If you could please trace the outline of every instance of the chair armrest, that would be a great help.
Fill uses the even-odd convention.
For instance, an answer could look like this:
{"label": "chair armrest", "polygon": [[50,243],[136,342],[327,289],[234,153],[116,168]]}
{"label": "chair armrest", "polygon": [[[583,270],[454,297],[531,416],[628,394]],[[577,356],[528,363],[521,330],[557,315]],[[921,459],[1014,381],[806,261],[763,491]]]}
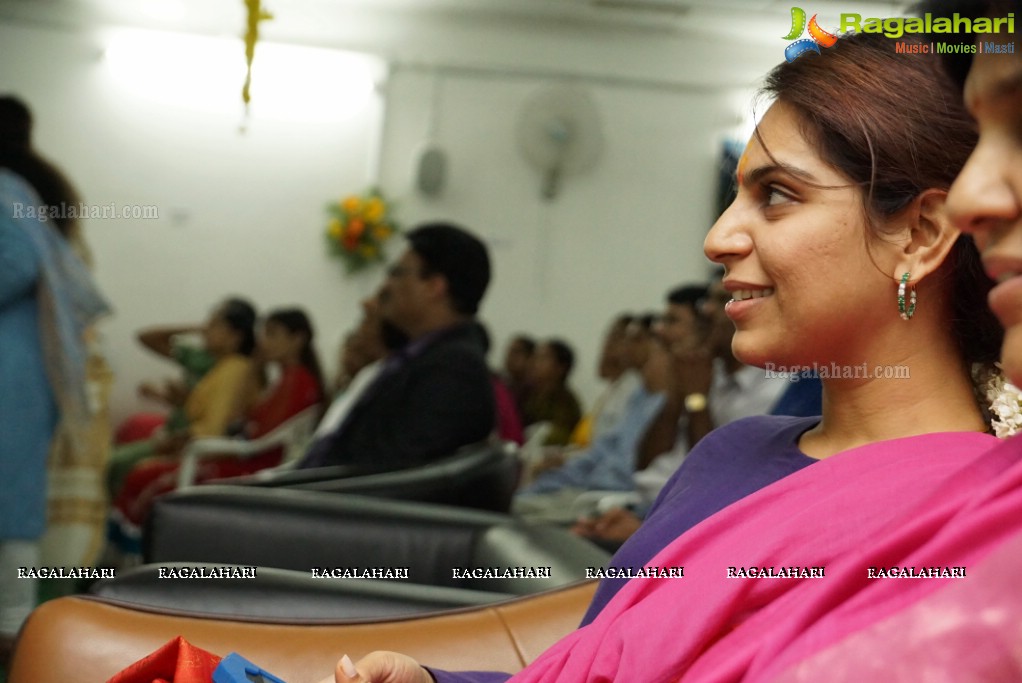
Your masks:
{"label": "chair armrest", "polygon": [[423,664],[447,670],[497,670],[515,673],[576,627],[596,588],[593,581],[483,608],[452,611],[430,616],[357,623],[328,624],[305,621],[230,620],[201,618],[164,611],[134,609],[105,599],[77,596],[49,600],[34,611],[22,629],[9,671],[8,683],[100,683],[180,634],[194,645],[220,655],[237,652],[290,683],[316,683],[330,674],[341,654],[347,653],[355,660],[376,649],[396,650],[410,655]]}
{"label": "chair armrest", "polygon": [[488,441],[467,446],[444,458],[418,466],[394,471],[368,471],[364,468],[345,465],[296,470],[275,468],[258,472],[252,475],[208,482],[257,487],[285,487],[427,502],[502,512],[508,512],[520,476],[520,465],[513,450],[508,450],[505,445]]}
{"label": "chair armrest", "polygon": [[553,424],[548,421],[542,421],[528,426],[525,430],[525,440],[518,452],[520,458],[525,465],[533,465],[541,461],[544,455],[544,446],[549,435],[553,428]]}
{"label": "chair armrest", "polygon": [[383,566],[410,567],[411,581],[434,585],[454,585],[450,570],[471,556],[471,547],[479,530],[505,522],[508,517],[494,513],[352,495],[289,489],[206,485],[170,494],[155,501],[143,540],[144,561],[154,563],[181,562],[219,563],[263,566],[307,572],[319,566]]}
{"label": "chair armrest", "polygon": [[260,471],[253,474],[225,479],[212,480],[206,483],[261,487],[293,487],[325,481],[330,481],[369,474],[364,468],[348,465],[339,465],[305,469],[294,469],[294,462],[289,464]]}
{"label": "chair armrest", "polygon": [[275,447],[282,447],[284,451],[282,463],[294,462],[307,445],[319,413],[319,406],[306,409],[293,416],[270,432],[257,439],[251,439],[216,437],[205,437],[192,440],[185,448],[178,473],[177,488],[181,489],[194,485],[199,462],[208,456],[244,458],[255,456]]}
{"label": "chair armrest", "polygon": [[[529,524],[509,515],[442,505],[282,488],[203,486],[159,498],[155,503],[143,542],[143,555],[147,563],[187,562],[250,565],[308,572],[315,567],[361,566],[408,567],[408,581],[429,586],[447,586],[519,594],[534,593],[585,578],[587,568],[604,566],[610,557],[605,551],[563,529]],[[549,567],[548,576],[495,579],[460,570],[491,567]]]}
{"label": "chair armrest", "polygon": [[603,514],[615,508],[626,508],[641,502],[641,496],[635,491],[605,490],[592,490],[580,493],[572,503],[572,509],[576,516],[587,516],[593,514]]}
{"label": "chair armrest", "polygon": [[351,493],[406,500],[435,503],[508,513],[520,476],[520,463],[514,452],[508,450],[501,444],[490,444],[463,449],[452,455],[432,463],[402,470],[290,484],[296,488],[339,493]]}

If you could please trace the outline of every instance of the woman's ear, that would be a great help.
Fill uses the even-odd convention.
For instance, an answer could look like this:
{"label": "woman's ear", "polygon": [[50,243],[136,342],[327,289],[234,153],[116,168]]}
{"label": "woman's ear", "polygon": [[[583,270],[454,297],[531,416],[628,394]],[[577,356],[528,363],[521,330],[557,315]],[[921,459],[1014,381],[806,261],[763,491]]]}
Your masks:
{"label": "woman's ear", "polygon": [[903,241],[899,240],[900,250],[895,265],[894,280],[900,280],[904,273],[910,273],[910,283],[915,284],[937,270],[946,259],[961,232],[951,222],[946,205],[947,191],[938,189],[928,189],[921,193],[897,216],[896,221],[902,224]]}

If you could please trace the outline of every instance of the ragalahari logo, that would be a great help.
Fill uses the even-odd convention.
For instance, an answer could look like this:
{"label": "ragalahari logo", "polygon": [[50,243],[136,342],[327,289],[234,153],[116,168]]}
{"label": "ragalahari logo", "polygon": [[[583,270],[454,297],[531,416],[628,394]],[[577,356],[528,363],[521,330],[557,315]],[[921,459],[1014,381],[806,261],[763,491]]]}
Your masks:
{"label": "ragalahari logo", "polygon": [[809,38],[796,39],[800,37],[806,29],[806,13],[801,7],[791,7],[791,30],[783,39],[788,40],[796,40],[783,51],[787,62],[792,62],[809,52],[820,54],[820,46],[828,48],[834,45],[837,40],[836,36],[820,28],[817,22],[817,15],[814,14],[808,23]]}

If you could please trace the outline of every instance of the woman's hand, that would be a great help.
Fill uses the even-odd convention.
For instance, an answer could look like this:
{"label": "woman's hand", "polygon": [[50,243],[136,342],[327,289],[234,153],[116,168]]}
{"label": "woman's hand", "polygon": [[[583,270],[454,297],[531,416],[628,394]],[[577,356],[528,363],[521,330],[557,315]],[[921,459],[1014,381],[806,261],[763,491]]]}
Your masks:
{"label": "woman's hand", "polygon": [[627,510],[615,507],[596,519],[580,520],[572,527],[571,531],[578,535],[593,539],[619,542],[623,542],[636,532],[643,521],[633,513]]}
{"label": "woman's hand", "polygon": [[165,433],[154,443],[153,450],[157,455],[170,456],[179,456],[190,440],[190,435],[185,432],[179,432],[175,433]]}
{"label": "woman's hand", "polygon": [[164,382],[163,397],[166,402],[173,406],[183,406],[187,400],[189,393],[188,387],[181,380],[175,380],[169,379]]}
{"label": "woman's hand", "polygon": [[137,391],[139,396],[143,398],[156,401],[165,402],[166,400],[161,389],[153,382],[146,381],[139,384]]}
{"label": "woman's hand", "polygon": [[336,665],[334,675],[323,679],[322,683],[434,683],[433,677],[412,658],[395,652],[383,651],[375,651],[353,664],[346,654]]}

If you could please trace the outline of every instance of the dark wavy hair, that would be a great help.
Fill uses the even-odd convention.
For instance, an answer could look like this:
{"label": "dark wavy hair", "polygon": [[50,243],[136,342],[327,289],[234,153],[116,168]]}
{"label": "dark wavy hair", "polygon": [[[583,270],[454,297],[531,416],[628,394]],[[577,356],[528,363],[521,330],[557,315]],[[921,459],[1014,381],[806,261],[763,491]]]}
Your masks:
{"label": "dark wavy hair", "polygon": [[[943,72],[938,56],[926,54],[896,54],[896,42],[881,34],[856,33],[842,36],[831,49],[778,66],[768,76],[763,92],[795,108],[805,137],[816,145],[825,161],[863,189],[864,210],[872,235],[882,239],[882,225],[928,188],[949,189],[979,138],[975,126],[962,103],[960,94]],[[962,235],[952,247],[947,270],[938,271],[938,277],[949,277],[953,333],[964,358],[967,362],[991,362],[998,359],[1004,332],[987,306],[986,296],[993,284],[985,274],[972,238]],[[916,37],[906,36],[900,42],[919,41]]]}
{"label": "dark wavy hair", "polygon": [[[69,180],[58,168],[38,154],[31,145],[32,117],[31,111],[23,101],[11,95],[0,96],[0,167],[8,169],[22,178],[31,186],[44,204],[51,207],[77,206],[80,201],[79,195]],[[77,219],[67,217],[72,213],[60,210],[52,221],[67,240],[77,237],[79,226]]]}

